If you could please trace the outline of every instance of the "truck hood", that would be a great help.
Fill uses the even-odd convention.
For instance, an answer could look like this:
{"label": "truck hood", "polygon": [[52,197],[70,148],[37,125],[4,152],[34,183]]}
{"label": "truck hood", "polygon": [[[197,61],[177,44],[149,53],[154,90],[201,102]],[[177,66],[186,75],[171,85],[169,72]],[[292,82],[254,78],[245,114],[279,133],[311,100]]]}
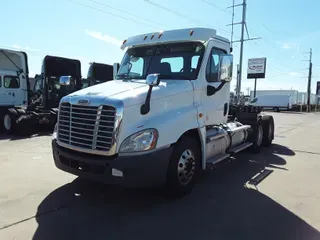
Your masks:
{"label": "truck hood", "polygon": [[[76,98],[83,97],[105,99],[111,99],[122,100],[125,107],[144,103],[146,98],[149,87],[146,83],[146,80],[113,80],[111,81],[92,86],[75,92],[66,96],[69,98]],[[161,80],[159,86],[153,87],[151,100],[153,100],[167,96],[178,94],[183,92],[192,91],[193,87],[191,81],[183,80]]]}

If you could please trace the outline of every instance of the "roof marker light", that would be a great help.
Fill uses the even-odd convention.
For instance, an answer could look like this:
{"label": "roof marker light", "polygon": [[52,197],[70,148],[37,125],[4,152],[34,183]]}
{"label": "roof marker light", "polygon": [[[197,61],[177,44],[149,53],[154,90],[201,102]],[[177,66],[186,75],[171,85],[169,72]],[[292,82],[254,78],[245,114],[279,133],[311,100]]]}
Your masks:
{"label": "roof marker light", "polygon": [[143,40],[146,40],[147,39],[147,35],[145,35]]}
{"label": "roof marker light", "polygon": [[160,32],[158,38],[158,39],[162,36],[162,32]]}
{"label": "roof marker light", "polygon": [[192,29],[190,32],[190,36],[192,36],[194,32]]}
{"label": "roof marker light", "polygon": [[154,34],[152,34],[151,39],[155,38],[154,37]]}
{"label": "roof marker light", "polygon": [[122,44],[125,44],[127,41],[128,40],[124,40]]}

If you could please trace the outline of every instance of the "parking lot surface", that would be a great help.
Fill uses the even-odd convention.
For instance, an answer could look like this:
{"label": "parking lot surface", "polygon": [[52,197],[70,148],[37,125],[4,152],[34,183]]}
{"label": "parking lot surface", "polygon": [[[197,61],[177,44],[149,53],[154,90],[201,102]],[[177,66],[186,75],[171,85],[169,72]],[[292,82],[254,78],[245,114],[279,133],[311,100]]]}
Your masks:
{"label": "parking lot surface", "polygon": [[235,159],[220,164],[203,175],[192,192],[183,198],[174,200],[165,198],[158,189],[126,190],[82,181],[73,176],[56,169],[53,162],[50,145],[51,136],[45,135],[22,139],[1,135],[0,143],[0,239],[60,239],[153,239],[260,239],[296,239],[307,240],[320,239],[320,146],[320,114],[280,113],[271,113],[275,116],[276,132],[274,144],[269,148],[264,148],[260,154],[242,153]]}

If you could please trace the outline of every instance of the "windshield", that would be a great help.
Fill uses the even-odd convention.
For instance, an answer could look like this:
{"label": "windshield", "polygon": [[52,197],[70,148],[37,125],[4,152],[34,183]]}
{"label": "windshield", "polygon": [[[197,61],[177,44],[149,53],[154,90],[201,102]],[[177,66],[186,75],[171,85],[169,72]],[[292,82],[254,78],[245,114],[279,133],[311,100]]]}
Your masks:
{"label": "windshield", "polygon": [[49,77],[49,81],[48,88],[50,94],[58,94],[62,92],[63,92],[64,95],[66,95],[73,92],[77,90],[75,82],[75,79],[71,78],[70,84],[66,86],[61,86],[58,77]]}
{"label": "windshield", "polygon": [[121,65],[116,79],[145,79],[148,74],[154,73],[158,73],[163,77],[167,79],[185,79],[189,80],[196,79],[200,67],[203,54],[205,49],[203,43],[191,42],[186,43],[180,43],[164,44],[132,48],[127,51]]}

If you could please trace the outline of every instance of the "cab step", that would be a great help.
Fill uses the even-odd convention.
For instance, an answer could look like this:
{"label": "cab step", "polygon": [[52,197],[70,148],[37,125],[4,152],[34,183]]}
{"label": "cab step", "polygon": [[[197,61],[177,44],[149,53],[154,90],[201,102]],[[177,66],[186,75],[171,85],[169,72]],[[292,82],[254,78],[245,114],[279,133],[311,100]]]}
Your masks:
{"label": "cab step", "polygon": [[226,154],[221,154],[217,156],[215,156],[207,160],[206,163],[207,165],[211,165],[211,166],[220,162],[230,157],[230,154],[228,153],[224,153]]}
{"label": "cab step", "polygon": [[245,143],[244,143],[228,151],[228,153],[232,155],[237,153],[253,145],[253,143],[247,142]]}

